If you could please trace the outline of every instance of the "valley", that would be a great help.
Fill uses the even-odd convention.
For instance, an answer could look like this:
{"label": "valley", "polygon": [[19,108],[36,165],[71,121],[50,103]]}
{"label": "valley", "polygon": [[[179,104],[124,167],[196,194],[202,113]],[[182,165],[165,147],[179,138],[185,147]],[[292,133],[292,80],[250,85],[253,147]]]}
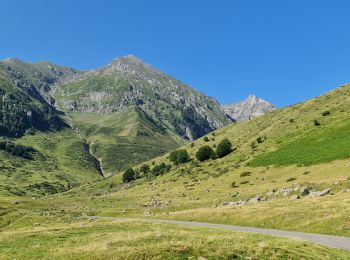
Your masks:
{"label": "valley", "polygon": [[[0,62],[0,86],[3,103],[0,125],[1,135],[4,140],[4,149],[0,150],[0,233],[0,258],[8,259],[19,258],[35,259],[51,257],[51,259],[74,258],[94,259],[118,257],[128,259],[143,258],[166,259],[200,258],[303,259],[349,259],[349,251],[292,239],[196,227],[180,227],[167,223],[144,222],[138,219],[152,219],[197,221],[350,237],[350,143],[348,139],[350,128],[350,85],[344,85],[313,99],[280,109],[253,96],[237,106],[249,108],[238,119],[232,118],[218,102],[132,56],[125,56],[114,60],[105,67],[90,71],[79,71],[45,63],[27,63],[16,60]],[[123,178],[126,170],[132,168],[131,180]],[[228,150],[219,152],[223,142],[231,144]],[[197,154],[204,148],[211,153],[202,157]]]}

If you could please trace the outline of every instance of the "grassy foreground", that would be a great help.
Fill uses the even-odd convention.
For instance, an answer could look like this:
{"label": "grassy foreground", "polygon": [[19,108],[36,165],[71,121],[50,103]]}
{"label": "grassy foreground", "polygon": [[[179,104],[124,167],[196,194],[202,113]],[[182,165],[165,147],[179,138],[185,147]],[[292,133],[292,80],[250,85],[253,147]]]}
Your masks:
{"label": "grassy foreground", "polygon": [[85,221],[65,225],[59,224],[40,227],[26,228],[3,232],[0,238],[0,259],[7,259],[205,259],[216,259],[220,258],[227,259],[349,259],[350,253],[345,251],[325,247],[301,241],[268,236],[228,231],[183,227],[171,225],[139,222],[134,221],[124,222],[106,222],[100,221],[93,223]]}

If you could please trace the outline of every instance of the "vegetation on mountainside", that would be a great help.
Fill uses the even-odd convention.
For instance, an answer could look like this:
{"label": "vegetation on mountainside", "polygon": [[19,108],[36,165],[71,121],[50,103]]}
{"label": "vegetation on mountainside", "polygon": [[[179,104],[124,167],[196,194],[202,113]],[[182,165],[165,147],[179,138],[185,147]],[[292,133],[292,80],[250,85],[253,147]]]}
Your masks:
{"label": "vegetation on mountainside", "polygon": [[0,148],[3,143],[4,150],[0,150],[0,191],[15,195],[45,195],[68,190],[88,181],[97,180],[101,178],[96,160],[90,155],[85,143],[74,134],[73,130],[68,129],[60,131],[43,133],[37,131],[34,135],[27,135],[10,142],[1,141]]}
{"label": "vegetation on mountainside", "polygon": [[37,152],[34,148],[17,144],[16,144],[9,140],[4,140],[0,139],[0,150],[6,151],[7,152],[11,155],[20,157],[31,160],[33,159],[34,153],[38,153]]}
{"label": "vegetation on mountainside", "polygon": [[169,158],[170,161],[176,165],[185,163],[189,162],[190,159],[188,154],[187,151],[188,150],[182,149],[178,149],[180,150],[176,150],[170,153]]}
{"label": "vegetation on mountainside", "polygon": [[30,96],[8,81],[0,77],[0,135],[3,136],[21,136],[31,129],[36,129],[41,131],[58,130],[67,126],[58,115],[55,109],[44,103],[41,103]]}
{"label": "vegetation on mountainside", "polygon": [[201,147],[200,147],[196,154],[196,157],[198,161],[202,162],[208,160],[212,157],[214,151],[213,150],[210,146],[206,145],[205,145]]}
{"label": "vegetation on mountainside", "polygon": [[108,115],[93,113],[73,113],[69,114],[75,130],[86,139],[91,145],[92,152],[96,157],[101,158],[105,172],[114,174],[138,163],[152,159],[178,147],[186,143],[185,141],[177,136],[173,133],[161,128],[147,117],[144,112],[137,107],[131,107],[120,112],[112,113]]}
{"label": "vegetation on mountainside", "polygon": [[304,137],[294,141],[280,146],[277,150],[257,156],[248,165],[255,166],[280,165],[298,164],[306,165],[329,162],[334,160],[350,158],[350,123],[340,124],[340,125],[321,128],[306,135]]}

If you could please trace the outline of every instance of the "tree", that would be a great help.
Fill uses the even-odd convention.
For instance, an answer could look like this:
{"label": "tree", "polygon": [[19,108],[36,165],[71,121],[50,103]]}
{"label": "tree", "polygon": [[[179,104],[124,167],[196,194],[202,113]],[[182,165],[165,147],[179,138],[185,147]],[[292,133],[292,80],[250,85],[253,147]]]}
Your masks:
{"label": "tree", "polygon": [[232,151],[232,143],[227,139],[223,139],[218,145],[216,151],[216,156],[219,158],[221,158],[231,153]]}
{"label": "tree", "polygon": [[200,161],[204,161],[210,159],[213,153],[213,149],[207,145],[206,145],[204,146],[203,146],[198,150],[196,154],[196,158]]}
{"label": "tree", "polygon": [[190,160],[189,156],[187,152],[187,150],[183,149],[179,149],[181,150],[177,150],[170,153],[169,160],[175,164],[176,165],[186,163]]}
{"label": "tree", "polygon": [[178,150],[177,157],[177,163],[180,164],[187,163],[189,160],[190,159],[188,154],[187,151],[188,150],[182,149],[180,150]]}
{"label": "tree", "polygon": [[140,167],[140,171],[145,174],[149,172],[150,170],[150,166],[148,164],[144,164]]}
{"label": "tree", "polygon": [[135,178],[135,173],[133,169],[131,168],[127,168],[122,177],[123,182],[125,182],[125,183],[133,181]]}

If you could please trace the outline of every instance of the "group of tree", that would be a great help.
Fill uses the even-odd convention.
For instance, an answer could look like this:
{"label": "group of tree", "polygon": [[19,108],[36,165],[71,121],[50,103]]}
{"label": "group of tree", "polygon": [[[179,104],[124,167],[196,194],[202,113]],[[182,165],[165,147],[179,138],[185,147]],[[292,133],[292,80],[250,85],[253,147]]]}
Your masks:
{"label": "group of tree", "polygon": [[[153,169],[147,164],[142,165],[139,169],[135,170],[131,168],[126,169],[123,175],[123,182],[130,182],[140,177],[140,172],[144,176],[158,176],[163,174],[171,170],[171,165],[163,162],[153,166]],[[228,139],[223,139],[217,146],[215,150],[207,145],[200,147],[196,154],[197,160],[202,162],[210,159],[214,159],[221,158],[229,154],[233,151],[232,144]],[[191,159],[186,149],[179,149],[170,153],[169,160],[175,165],[183,164],[189,162]]]}
{"label": "group of tree", "polygon": [[178,149],[180,150],[176,150],[170,153],[169,160],[172,162],[176,165],[186,163],[190,161],[190,158],[188,154],[186,149]]}
{"label": "group of tree", "polygon": [[224,139],[217,145],[216,150],[207,145],[202,146],[197,152],[196,154],[196,158],[200,161],[205,161],[211,159],[221,158],[229,154],[233,151],[232,147],[232,143],[227,139]]}
{"label": "group of tree", "polygon": [[[126,169],[123,174],[122,179],[124,183],[130,182],[140,177],[144,176],[149,177],[154,176],[158,176],[163,174],[166,172],[170,171],[171,167],[172,166],[163,162],[157,165],[155,165],[151,170],[151,167],[147,164],[143,164],[140,168],[135,170],[131,167]],[[140,174],[141,172],[142,176]]]}

